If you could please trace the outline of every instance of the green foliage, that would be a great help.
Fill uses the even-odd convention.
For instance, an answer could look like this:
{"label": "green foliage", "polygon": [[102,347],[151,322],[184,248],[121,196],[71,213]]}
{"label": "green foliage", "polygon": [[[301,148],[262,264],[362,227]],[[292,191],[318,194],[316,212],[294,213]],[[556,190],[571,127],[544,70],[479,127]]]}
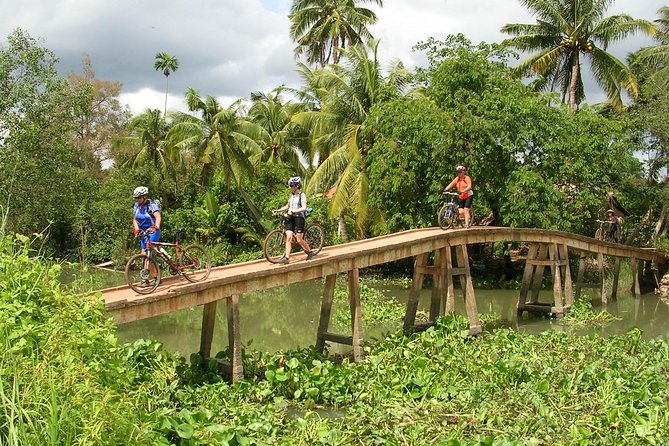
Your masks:
{"label": "green foliage", "polygon": [[593,311],[592,304],[589,300],[581,298],[575,301],[571,309],[564,317],[565,322],[573,325],[598,324],[604,324],[611,321],[619,319],[604,310],[596,313]]}
{"label": "green foliage", "polygon": [[[391,298],[389,298],[381,291],[361,283],[359,286],[360,290],[360,300],[363,308],[362,319],[364,325],[373,324],[377,324],[381,322],[401,320],[405,313],[405,306]],[[338,286],[335,290],[335,303],[334,310],[335,320],[342,326],[351,326],[351,314],[349,304],[349,297],[348,288]]]}

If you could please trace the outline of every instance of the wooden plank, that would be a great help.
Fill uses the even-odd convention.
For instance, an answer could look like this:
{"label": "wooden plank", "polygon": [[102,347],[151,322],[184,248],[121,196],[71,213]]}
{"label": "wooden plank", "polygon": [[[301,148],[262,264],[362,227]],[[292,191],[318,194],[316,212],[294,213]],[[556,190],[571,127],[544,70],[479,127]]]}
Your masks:
{"label": "wooden plank", "polygon": [[319,324],[317,331],[316,350],[320,352],[324,352],[326,338],[323,336],[328,332],[331,316],[331,312],[336,282],[336,275],[327,275],[325,281],[324,290],[320,313]]}
{"label": "wooden plank", "polygon": [[408,330],[412,328],[414,324],[421,290],[423,282],[424,276],[420,271],[424,268],[427,262],[428,253],[424,253],[416,256],[414,263],[414,270],[411,289],[410,289],[403,326],[404,330]]}
{"label": "wooden plank", "polygon": [[356,268],[348,272],[349,294],[349,301],[351,313],[352,339],[353,353],[354,361],[360,361],[364,356],[362,326],[362,313],[360,297],[359,278],[359,270]]}
{"label": "wooden plank", "polygon": [[231,374],[231,380],[235,382],[243,379],[244,373],[242,359],[242,351],[239,314],[239,295],[233,295],[227,298],[228,339],[230,352]]}
{"label": "wooden plank", "polygon": [[340,334],[325,332],[327,333],[323,333],[323,339],[326,341],[333,342],[346,345],[353,345],[353,336],[349,336]]}
{"label": "wooden plank", "polygon": [[214,301],[204,305],[203,310],[202,324],[200,346],[200,354],[205,360],[211,357],[211,348],[216,317],[217,301]]}

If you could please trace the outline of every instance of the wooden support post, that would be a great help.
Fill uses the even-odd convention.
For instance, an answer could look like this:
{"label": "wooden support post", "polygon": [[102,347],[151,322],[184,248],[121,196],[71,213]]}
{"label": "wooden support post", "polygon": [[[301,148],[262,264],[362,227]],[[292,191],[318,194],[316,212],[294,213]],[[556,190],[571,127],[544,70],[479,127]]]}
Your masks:
{"label": "wooden support post", "polygon": [[575,295],[575,299],[577,300],[580,298],[581,290],[584,285],[584,280],[586,261],[587,256],[581,252],[579,259],[579,264],[577,276],[577,281]]}
{"label": "wooden support post", "polygon": [[557,246],[554,242],[553,244],[549,245],[549,257],[552,262],[551,265],[551,271],[553,279],[553,296],[554,304],[552,309],[551,307],[551,312],[561,317],[564,313],[564,299],[562,285],[562,274]]}
{"label": "wooden support post", "polygon": [[445,314],[448,314],[454,312],[455,308],[454,286],[453,282],[452,249],[450,246],[444,247],[444,254],[443,261],[445,270],[444,273],[444,286],[446,294],[446,302],[444,307]]}
{"label": "wooden support post", "polygon": [[351,313],[352,341],[354,361],[358,361],[362,359],[364,355],[363,345],[362,324],[362,319],[360,295],[359,280],[359,271],[357,267],[348,272],[349,296],[349,300]]}
{"label": "wooden support post", "polygon": [[559,245],[558,250],[560,259],[565,260],[565,265],[561,268],[563,268],[565,304],[565,309],[571,309],[573,305],[574,298],[573,297],[573,286],[572,282],[570,262],[569,261],[568,248],[566,244],[562,245]]}
{"label": "wooden support post", "polygon": [[[432,288],[430,308],[429,319],[433,324],[441,313],[442,301],[443,272],[441,264],[443,263],[442,257],[444,249],[439,249],[434,252],[434,261],[432,271]],[[414,322],[415,324],[415,317]]]}
{"label": "wooden support post", "polygon": [[539,244],[530,244],[526,258],[525,268],[521,285],[517,307],[517,315],[520,316],[526,308],[527,296],[530,286],[534,271],[534,264],[530,261],[536,259],[539,248]]}
{"label": "wooden support post", "polygon": [[[569,263],[567,246],[554,243],[547,244],[536,244],[530,245],[526,262],[517,308],[518,316],[522,315],[523,311],[549,312],[559,317],[573,305],[571,273]],[[550,267],[553,279],[553,304],[539,303],[539,293],[544,273],[545,267]],[[532,292],[528,302],[528,293],[531,287]],[[581,289],[577,285],[577,292]]]}
{"label": "wooden support post", "polygon": [[640,261],[632,257],[631,261],[632,283],[632,292],[635,297],[640,297],[641,293],[640,288],[640,280],[639,276],[640,276],[639,272],[640,268]]}
{"label": "wooden support post", "polygon": [[600,294],[602,305],[606,306],[608,303],[608,297],[606,292],[605,283],[605,270],[604,257],[602,253],[598,253],[597,256],[598,269],[600,278],[599,279],[599,286]]}
{"label": "wooden support post", "polygon": [[325,281],[324,291],[320,314],[319,324],[317,333],[316,350],[322,353],[324,352],[326,337],[329,327],[330,319],[336,281],[336,274],[333,274],[326,276]]}
{"label": "wooden support post", "polygon": [[423,275],[424,269],[427,263],[428,253],[423,253],[416,256],[414,263],[414,270],[411,289],[410,290],[404,322],[403,326],[404,330],[408,330],[414,328],[415,324],[415,319],[417,311],[420,294],[423,282]]}
{"label": "wooden support post", "polygon": [[203,308],[202,327],[201,331],[200,354],[205,361],[211,357],[211,348],[216,316],[217,300],[204,305]]}
{"label": "wooden support post", "polygon": [[243,379],[244,373],[242,359],[242,350],[240,330],[239,307],[239,295],[235,294],[226,299],[227,303],[228,338],[230,351],[231,377],[232,381],[235,382]]}
{"label": "wooden support post", "polygon": [[470,327],[469,335],[475,335],[482,333],[482,328],[478,316],[474,289],[470,271],[468,254],[467,249],[467,244],[456,246],[456,256],[459,270],[464,272],[460,276],[460,281],[464,295],[465,305]]}
{"label": "wooden support post", "polygon": [[618,286],[620,269],[621,259],[620,257],[616,257],[614,261],[613,274],[612,286],[611,293],[611,298],[614,299],[617,297],[617,288]]}
{"label": "wooden support post", "polygon": [[537,258],[538,262],[534,263],[535,269],[535,273],[533,278],[532,287],[532,291],[530,301],[531,304],[538,304],[539,295],[544,276],[544,272],[546,265],[543,261],[548,258],[548,246],[545,244],[540,244],[538,251]]}

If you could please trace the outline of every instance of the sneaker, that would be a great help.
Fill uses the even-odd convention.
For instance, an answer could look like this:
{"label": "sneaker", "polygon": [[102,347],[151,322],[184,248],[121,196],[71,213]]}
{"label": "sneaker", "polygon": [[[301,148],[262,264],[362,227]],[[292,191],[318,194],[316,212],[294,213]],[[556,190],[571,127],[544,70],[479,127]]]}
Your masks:
{"label": "sneaker", "polygon": [[307,253],[306,260],[308,261],[312,259],[315,255],[313,251],[309,251],[311,252]]}
{"label": "sneaker", "polygon": [[287,264],[289,263],[289,259],[287,257],[283,256],[276,262],[282,264]]}

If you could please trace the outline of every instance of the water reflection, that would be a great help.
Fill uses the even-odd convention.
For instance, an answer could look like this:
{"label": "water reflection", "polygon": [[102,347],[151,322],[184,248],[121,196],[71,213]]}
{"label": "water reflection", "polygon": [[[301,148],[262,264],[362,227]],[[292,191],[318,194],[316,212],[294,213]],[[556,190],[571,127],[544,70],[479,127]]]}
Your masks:
{"label": "water reflection", "polygon": [[[321,279],[242,295],[240,301],[241,338],[244,345],[257,350],[272,352],[310,346],[315,344],[323,285]],[[602,336],[623,334],[633,327],[641,329],[645,338],[667,338],[669,334],[669,304],[654,294],[648,294],[636,299],[630,294],[619,291],[617,300],[610,301],[606,310],[621,319],[601,326],[571,327],[565,326],[560,320],[524,313],[520,319],[515,318],[518,290],[476,290],[478,313],[488,313],[496,315],[516,329],[535,334],[547,330],[567,331],[582,334],[598,333]],[[157,339],[164,343],[167,349],[186,355],[199,350],[202,314],[202,308],[198,307],[119,326],[118,333],[121,342],[130,342],[140,338]],[[212,347],[213,354],[227,347],[227,323],[225,302],[218,302],[216,324]],[[373,327],[363,326],[365,340],[373,340],[387,332],[401,329],[401,320]],[[389,284],[373,285],[405,305],[408,297],[408,289]],[[431,291],[425,288],[420,295],[419,309],[428,313]],[[603,309],[595,291],[584,289],[584,296],[592,299],[595,312]],[[466,314],[460,291],[456,288],[456,313]],[[331,331],[350,335],[350,329],[346,327],[331,327]],[[551,301],[551,291],[540,292],[540,301]],[[330,352],[347,351],[351,347],[335,345]]]}

